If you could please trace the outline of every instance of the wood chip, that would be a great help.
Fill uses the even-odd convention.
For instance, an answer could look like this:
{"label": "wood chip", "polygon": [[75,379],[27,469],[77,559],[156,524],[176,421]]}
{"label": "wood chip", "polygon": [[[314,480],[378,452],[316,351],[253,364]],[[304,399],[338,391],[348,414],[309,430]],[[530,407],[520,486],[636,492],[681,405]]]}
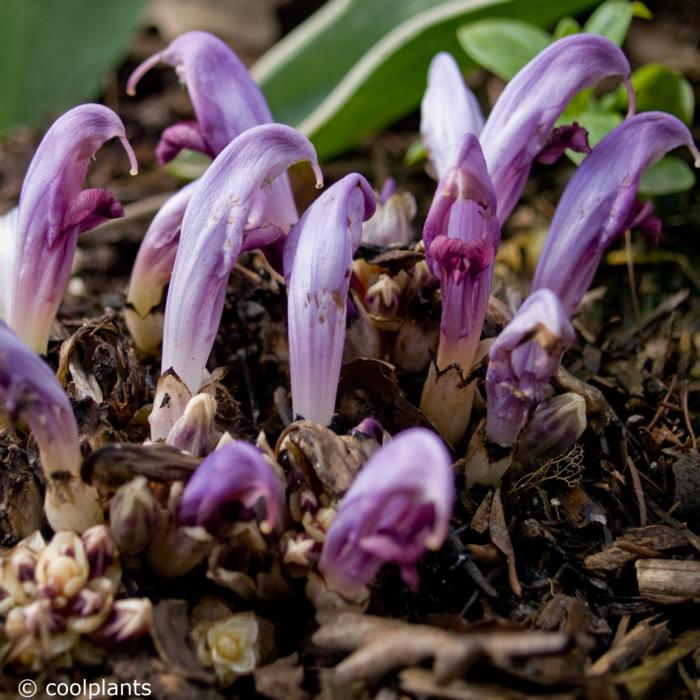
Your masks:
{"label": "wood chip", "polygon": [[641,559],[636,562],[637,579],[640,595],[655,601],[668,603],[700,599],[700,562],[687,560],[657,559]]}

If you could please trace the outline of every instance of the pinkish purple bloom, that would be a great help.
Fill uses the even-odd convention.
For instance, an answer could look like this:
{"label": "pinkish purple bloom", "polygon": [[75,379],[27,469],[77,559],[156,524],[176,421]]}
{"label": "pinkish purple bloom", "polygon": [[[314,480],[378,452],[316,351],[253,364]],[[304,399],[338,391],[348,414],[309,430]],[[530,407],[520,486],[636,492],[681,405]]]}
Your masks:
{"label": "pinkish purple bloom", "polygon": [[450,455],[441,440],[431,430],[415,428],[400,433],[373,455],[359,473],[341,502],[324,541],[320,567],[329,587],[348,597],[353,597],[374,579],[382,565],[386,563],[398,564],[407,586],[418,587],[416,565],[427,549],[437,550],[446,539],[454,500],[454,487]]}
{"label": "pinkish purple bloom", "polygon": [[689,147],[699,162],[700,157],[687,127],[674,116],[658,112],[646,112],[627,119],[602,139],[574,173],[558,205],[535,272],[532,290],[550,289],[557,295],[569,316],[575,312],[592,281],[603,254],[613,241],[627,229],[638,226],[657,238],[661,223],[651,215],[651,204],[639,204],[636,198],[640,180],[645,170],[669,151],[683,145]]}
{"label": "pinkish purple bloom", "polygon": [[130,159],[133,174],[137,167],[134,153],[126,138],[123,124],[114,112],[101,105],[85,104],[72,109],[55,121],[42,140],[31,162],[22,187],[16,218],[11,215],[4,219],[2,235],[5,240],[0,247],[6,267],[2,274],[7,280],[0,292],[7,297],[0,305],[4,318],[26,344],[39,353],[46,352],[50,330],[67,285],[79,233],[92,229],[103,221],[124,215],[121,205],[107,190],[95,189],[82,190],[90,160],[105,141],[116,137],[121,141]]}
{"label": "pinkish purple bloom", "polygon": [[246,130],[223,150],[198,182],[184,216],[180,240],[166,303],[162,360],[162,374],[172,368],[193,394],[201,389],[206,363],[220,323],[229,275],[240,253],[269,243],[280,235],[280,230],[267,218],[268,210],[262,206],[271,182],[294,163],[306,160],[311,162],[320,185],[322,178],[313,147],[307,139],[291,127],[280,125],[265,125]]}
{"label": "pinkish purple bloom", "polygon": [[492,281],[495,253],[500,240],[500,228],[496,216],[496,198],[477,137],[471,134],[464,134],[454,164],[442,177],[426,219],[423,235],[426,251],[426,261],[432,273],[442,282],[442,305],[441,332],[437,360],[438,367],[443,368],[452,362],[458,362],[466,373],[471,369],[485,318]]}
{"label": "pinkish purple bloom", "polygon": [[460,69],[454,58],[448,53],[442,52],[433,57],[428,74],[428,85],[421,104],[421,134],[430,161],[434,168],[439,179],[454,165],[460,142],[466,132],[479,136],[484,126],[484,120],[477,99],[465,83]]}
{"label": "pinkish purple bloom", "polygon": [[553,128],[573,95],[609,76],[622,76],[630,95],[630,105],[633,112],[634,98],[629,80],[630,67],[622,51],[606,38],[591,34],[579,34],[556,41],[535,57],[508,83],[482,128],[478,106],[462,79],[459,69],[448,54],[438,54],[431,65],[426,93],[423,101],[421,131],[432,162],[440,177],[456,162],[457,150],[461,138],[466,132],[478,135],[498,201],[498,220],[502,225],[521,196],[534,159],[550,164],[568,148],[584,152],[589,151],[585,130],[575,125]]}
{"label": "pinkish purple bloom", "polygon": [[629,64],[621,49],[605,37],[584,33],[566,37],[554,42],[534,58],[509,82],[496,102],[480,136],[480,140],[497,195],[499,221],[505,221],[521,195],[534,160],[543,154],[549,163],[554,149],[562,152],[567,147],[582,146],[580,130],[575,129],[567,131],[553,130],[554,124],[575,94],[609,76],[621,76],[629,93],[630,111],[634,110],[634,97],[629,78],[630,70]]}
{"label": "pinkish purple bloom", "polygon": [[574,343],[575,333],[567,314],[556,295],[545,288],[529,295],[512,320],[502,331],[491,346],[486,381],[487,407],[487,436],[489,440],[503,446],[513,445],[526,423],[531,410],[541,401],[551,395],[550,379],[559,367],[561,357],[565,349]]}
{"label": "pinkish purple bloom", "polygon": [[232,442],[222,446],[209,455],[198,467],[184,489],[178,508],[178,520],[180,525],[201,526],[214,535],[223,534],[237,521],[255,518],[255,508],[261,500],[264,505],[265,516],[261,524],[261,531],[268,533],[272,531],[279,511],[282,495],[280,481],[260,450],[246,442]]}
{"label": "pinkish purple bloom", "polygon": [[[198,120],[180,123],[165,130],[157,150],[159,161],[165,162],[175,157],[181,149],[187,148],[203,152],[214,158],[236,137],[251,127],[274,122],[269,108],[261,91],[235,53],[222,41],[213,35],[203,31],[190,31],[178,37],[163,50],[143,62],[130,76],[127,86],[127,94],[135,95],[136,85],[146,72],[161,62],[174,67],[180,79],[187,87]],[[268,207],[268,219],[285,233],[298,217],[287,175],[283,174],[270,188]]]}
{"label": "pinkish purple bloom", "polygon": [[350,174],[324,192],[309,208],[287,238],[284,253],[284,269],[288,287],[288,322],[291,386],[294,413],[324,425],[329,423],[333,415],[346,329],[347,301],[353,254],[360,242],[363,222],[375,211],[375,195],[367,182],[360,174]]}

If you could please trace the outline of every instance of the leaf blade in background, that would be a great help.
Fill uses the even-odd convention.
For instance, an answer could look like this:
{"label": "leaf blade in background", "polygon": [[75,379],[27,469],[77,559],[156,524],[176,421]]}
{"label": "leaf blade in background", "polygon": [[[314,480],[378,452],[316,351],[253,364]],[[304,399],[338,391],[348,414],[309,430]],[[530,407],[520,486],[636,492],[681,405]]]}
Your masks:
{"label": "leaf blade in background", "polygon": [[542,29],[529,23],[510,19],[494,20],[489,19],[471,23],[458,29],[458,38],[464,51],[478,64],[505,81],[509,80],[534,57],[551,43],[552,37]]}
{"label": "leaf blade in background", "polygon": [[451,51],[464,68],[475,65],[461,51],[456,36],[456,29],[469,21],[491,17],[507,17],[526,20],[543,27],[553,25],[561,17],[585,10],[596,4],[595,0],[561,0],[556,3],[544,0],[384,0],[333,0],[282,41],[255,65],[252,72],[262,86],[276,119],[299,127],[313,140],[320,158],[326,159],[353,146],[417,107],[424,91],[428,65],[434,54],[441,50]]}
{"label": "leaf blade in background", "polygon": [[145,0],[121,0],[117,2],[104,0],[1,0],[0,6],[0,132],[19,125],[43,126],[57,114],[79,103],[93,99],[99,94],[103,79],[118,62],[133,30]]}
{"label": "leaf blade in background", "polygon": [[644,174],[641,181],[639,191],[641,195],[652,196],[674,194],[688,190],[694,186],[696,179],[694,172],[683,160],[674,156],[667,156],[648,169]]}
{"label": "leaf blade in background", "polygon": [[621,47],[626,36],[634,14],[634,5],[626,0],[609,0],[598,7],[591,15],[583,26],[583,32],[599,34],[608,38]]}

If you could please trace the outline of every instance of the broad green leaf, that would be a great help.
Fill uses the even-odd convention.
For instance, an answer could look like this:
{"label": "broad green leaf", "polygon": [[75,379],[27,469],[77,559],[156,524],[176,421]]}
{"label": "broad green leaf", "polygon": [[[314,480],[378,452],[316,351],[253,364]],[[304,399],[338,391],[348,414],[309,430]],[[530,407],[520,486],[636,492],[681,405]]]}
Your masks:
{"label": "broad green leaf", "polygon": [[674,156],[666,156],[646,171],[640,184],[639,193],[645,195],[662,195],[678,193],[688,190],[694,186],[696,179],[694,172],[683,160]]}
{"label": "broad green leaf", "polygon": [[553,33],[553,38],[555,40],[581,32],[581,25],[573,18],[569,17],[565,17],[558,23]]}
{"label": "broad green leaf", "polygon": [[321,158],[326,159],[355,145],[417,107],[425,88],[427,70],[431,59],[439,51],[450,51],[465,69],[475,66],[460,50],[455,31],[467,22],[498,17],[526,20],[543,27],[550,26],[562,17],[583,11],[595,5],[595,0],[489,0],[330,0],[323,8],[285,38],[254,66],[253,73],[262,86],[276,120],[296,126],[310,136]]}
{"label": "broad green leaf", "polygon": [[594,11],[583,26],[583,31],[602,35],[621,46],[628,31],[634,12],[633,4],[625,0],[607,0]]}
{"label": "broad green leaf", "polygon": [[118,61],[135,26],[138,14],[146,0],[0,0],[0,131],[22,124],[41,126],[61,112],[79,103],[94,99],[99,93],[105,77]]}
{"label": "broad green leaf", "polygon": [[[695,102],[693,87],[683,76],[660,64],[646,64],[632,74],[631,80],[635,91],[637,112],[661,110],[673,114],[690,126],[693,121]],[[619,91],[617,104],[620,109],[626,109],[628,102],[626,92]]]}
{"label": "broad green leaf", "polygon": [[551,43],[551,36],[540,28],[527,22],[502,19],[504,20],[485,20],[474,22],[459,29],[458,38],[465,52],[479,65],[506,81],[510,79],[533,58]]}

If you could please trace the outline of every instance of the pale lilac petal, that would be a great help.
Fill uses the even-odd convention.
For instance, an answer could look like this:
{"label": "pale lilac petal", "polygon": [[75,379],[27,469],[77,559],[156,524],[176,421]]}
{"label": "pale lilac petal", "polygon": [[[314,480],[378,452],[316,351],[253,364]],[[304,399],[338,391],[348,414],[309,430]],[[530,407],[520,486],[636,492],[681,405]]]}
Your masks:
{"label": "pale lilac petal", "polygon": [[[145,73],[160,62],[173,66],[182,82],[186,85],[196,114],[199,130],[209,153],[215,157],[238,135],[255,126],[273,122],[272,115],[261,91],[235,53],[222,41],[213,35],[203,31],[190,31],[178,37],[166,48],[148,59],[133,72],[127,84],[127,93],[134,95],[137,82]],[[270,221],[285,232],[299,219],[287,175],[283,174],[272,186]]]}
{"label": "pale lilac petal", "polygon": [[201,526],[215,535],[225,532],[238,520],[248,520],[255,516],[253,510],[261,499],[265,507],[265,517],[261,525],[262,532],[272,532],[279,511],[282,494],[280,481],[260,450],[250,444],[236,441],[224,445],[213,452],[200,464],[187,484],[178,507],[178,520],[181,525]]}
{"label": "pale lilac petal", "polygon": [[400,565],[402,575],[410,586],[417,581],[415,570],[417,562],[427,549],[439,549],[447,536],[455,494],[450,455],[442,442],[432,431],[416,427],[400,433],[375,453],[359,473],[341,502],[324,542],[320,566],[329,587],[349,597],[353,596],[373,580],[383,564],[394,563]]}
{"label": "pale lilac petal", "polygon": [[634,104],[631,87],[629,63],[620,49],[606,38],[592,34],[577,34],[556,41],[530,61],[507,85],[497,101],[486,123],[480,138],[490,174],[498,197],[498,216],[500,223],[504,222],[521,196],[533,161],[547,146],[554,124],[575,94],[607,77],[614,76],[622,77],[630,94],[630,105]]}
{"label": "pale lilac petal", "polygon": [[167,128],[162,132],[160,140],[156,148],[156,158],[158,163],[162,165],[172,160],[184,149],[196,151],[212,157],[215,155],[211,150],[207,142],[200,124],[193,121],[187,121],[179,123]]}
{"label": "pale lilac petal", "polygon": [[329,423],[333,415],[345,339],[347,304],[353,254],[360,242],[363,222],[371,216],[375,207],[375,195],[362,175],[350,174],[331,187],[314,202],[290,233],[284,249],[284,268],[288,286],[288,319],[291,385],[294,414],[325,425]]}
{"label": "pale lilac petal", "polygon": [[466,132],[479,136],[484,126],[484,120],[477,99],[465,83],[460,69],[453,57],[448,53],[443,52],[436,55],[432,60],[428,75],[428,85],[421,104],[421,136],[431,162],[439,179],[455,164],[461,140]]}
{"label": "pale lilac petal", "polygon": [[165,202],[152,221],[141,243],[131,275],[127,297],[127,301],[141,317],[145,317],[153,308],[160,304],[164,288],[169,283],[176,255],[184,213],[197,185],[197,180],[185,186]]}
{"label": "pale lilac petal", "polygon": [[259,192],[294,163],[305,160],[311,162],[321,183],[314,149],[308,140],[294,129],[281,125],[265,125],[247,130],[222,151],[198,182],[184,216],[179,244],[167,299],[164,323],[162,374],[172,368],[194,395],[200,388],[206,363],[219,327],[229,275],[245,243],[246,229],[251,211]]}
{"label": "pale lilac petal", "polygon": [[630,226],[641,222],[650,233],[658,232],[658,220],[650,219],[651,209],[640,207],[636,200],[639,184],[644,171],[671,150],[684,145],[690,148],[700,162],[700,157],[687,127],[673,115],[657,112],[647,112],[629,118],[604,137],[576,170],[559,202],[534,275],[532,290],[549,289],[556,293],[568,314],[573,314],[592,281],[603,254],[610,244]]}
{"label": "pale lilac petal", "polygon": [[87,104],[74,108],[59,118],[51,127],[40,144],[31,162],[21,190],[13,257],[11,291],[7,314],[8,323],[25,343],[41,354],[46,351],[50,329],[67,285],[79,233],[120,212],[115,200],[100,190],[94,190],[81,194],[90,161],[104,142],[112,138],[119,138],[131,160],[132,172],[136,170],[135,156],[126,138],[122,123],[114,112],[103,106]]}
{"label": "pale lilac petal", "polygon": [[566,312],[556,295],[548,290],[544,289],[531,294],[519,309],[512,320],[502,331],[491,346],[486,381],[487,407],[487,436],[491,441],[503,446],[513,445],[525,424],[531,410],[552,392],[548,383],[559,366],[561,357],[565,349],[574,343],[575,333]]}

